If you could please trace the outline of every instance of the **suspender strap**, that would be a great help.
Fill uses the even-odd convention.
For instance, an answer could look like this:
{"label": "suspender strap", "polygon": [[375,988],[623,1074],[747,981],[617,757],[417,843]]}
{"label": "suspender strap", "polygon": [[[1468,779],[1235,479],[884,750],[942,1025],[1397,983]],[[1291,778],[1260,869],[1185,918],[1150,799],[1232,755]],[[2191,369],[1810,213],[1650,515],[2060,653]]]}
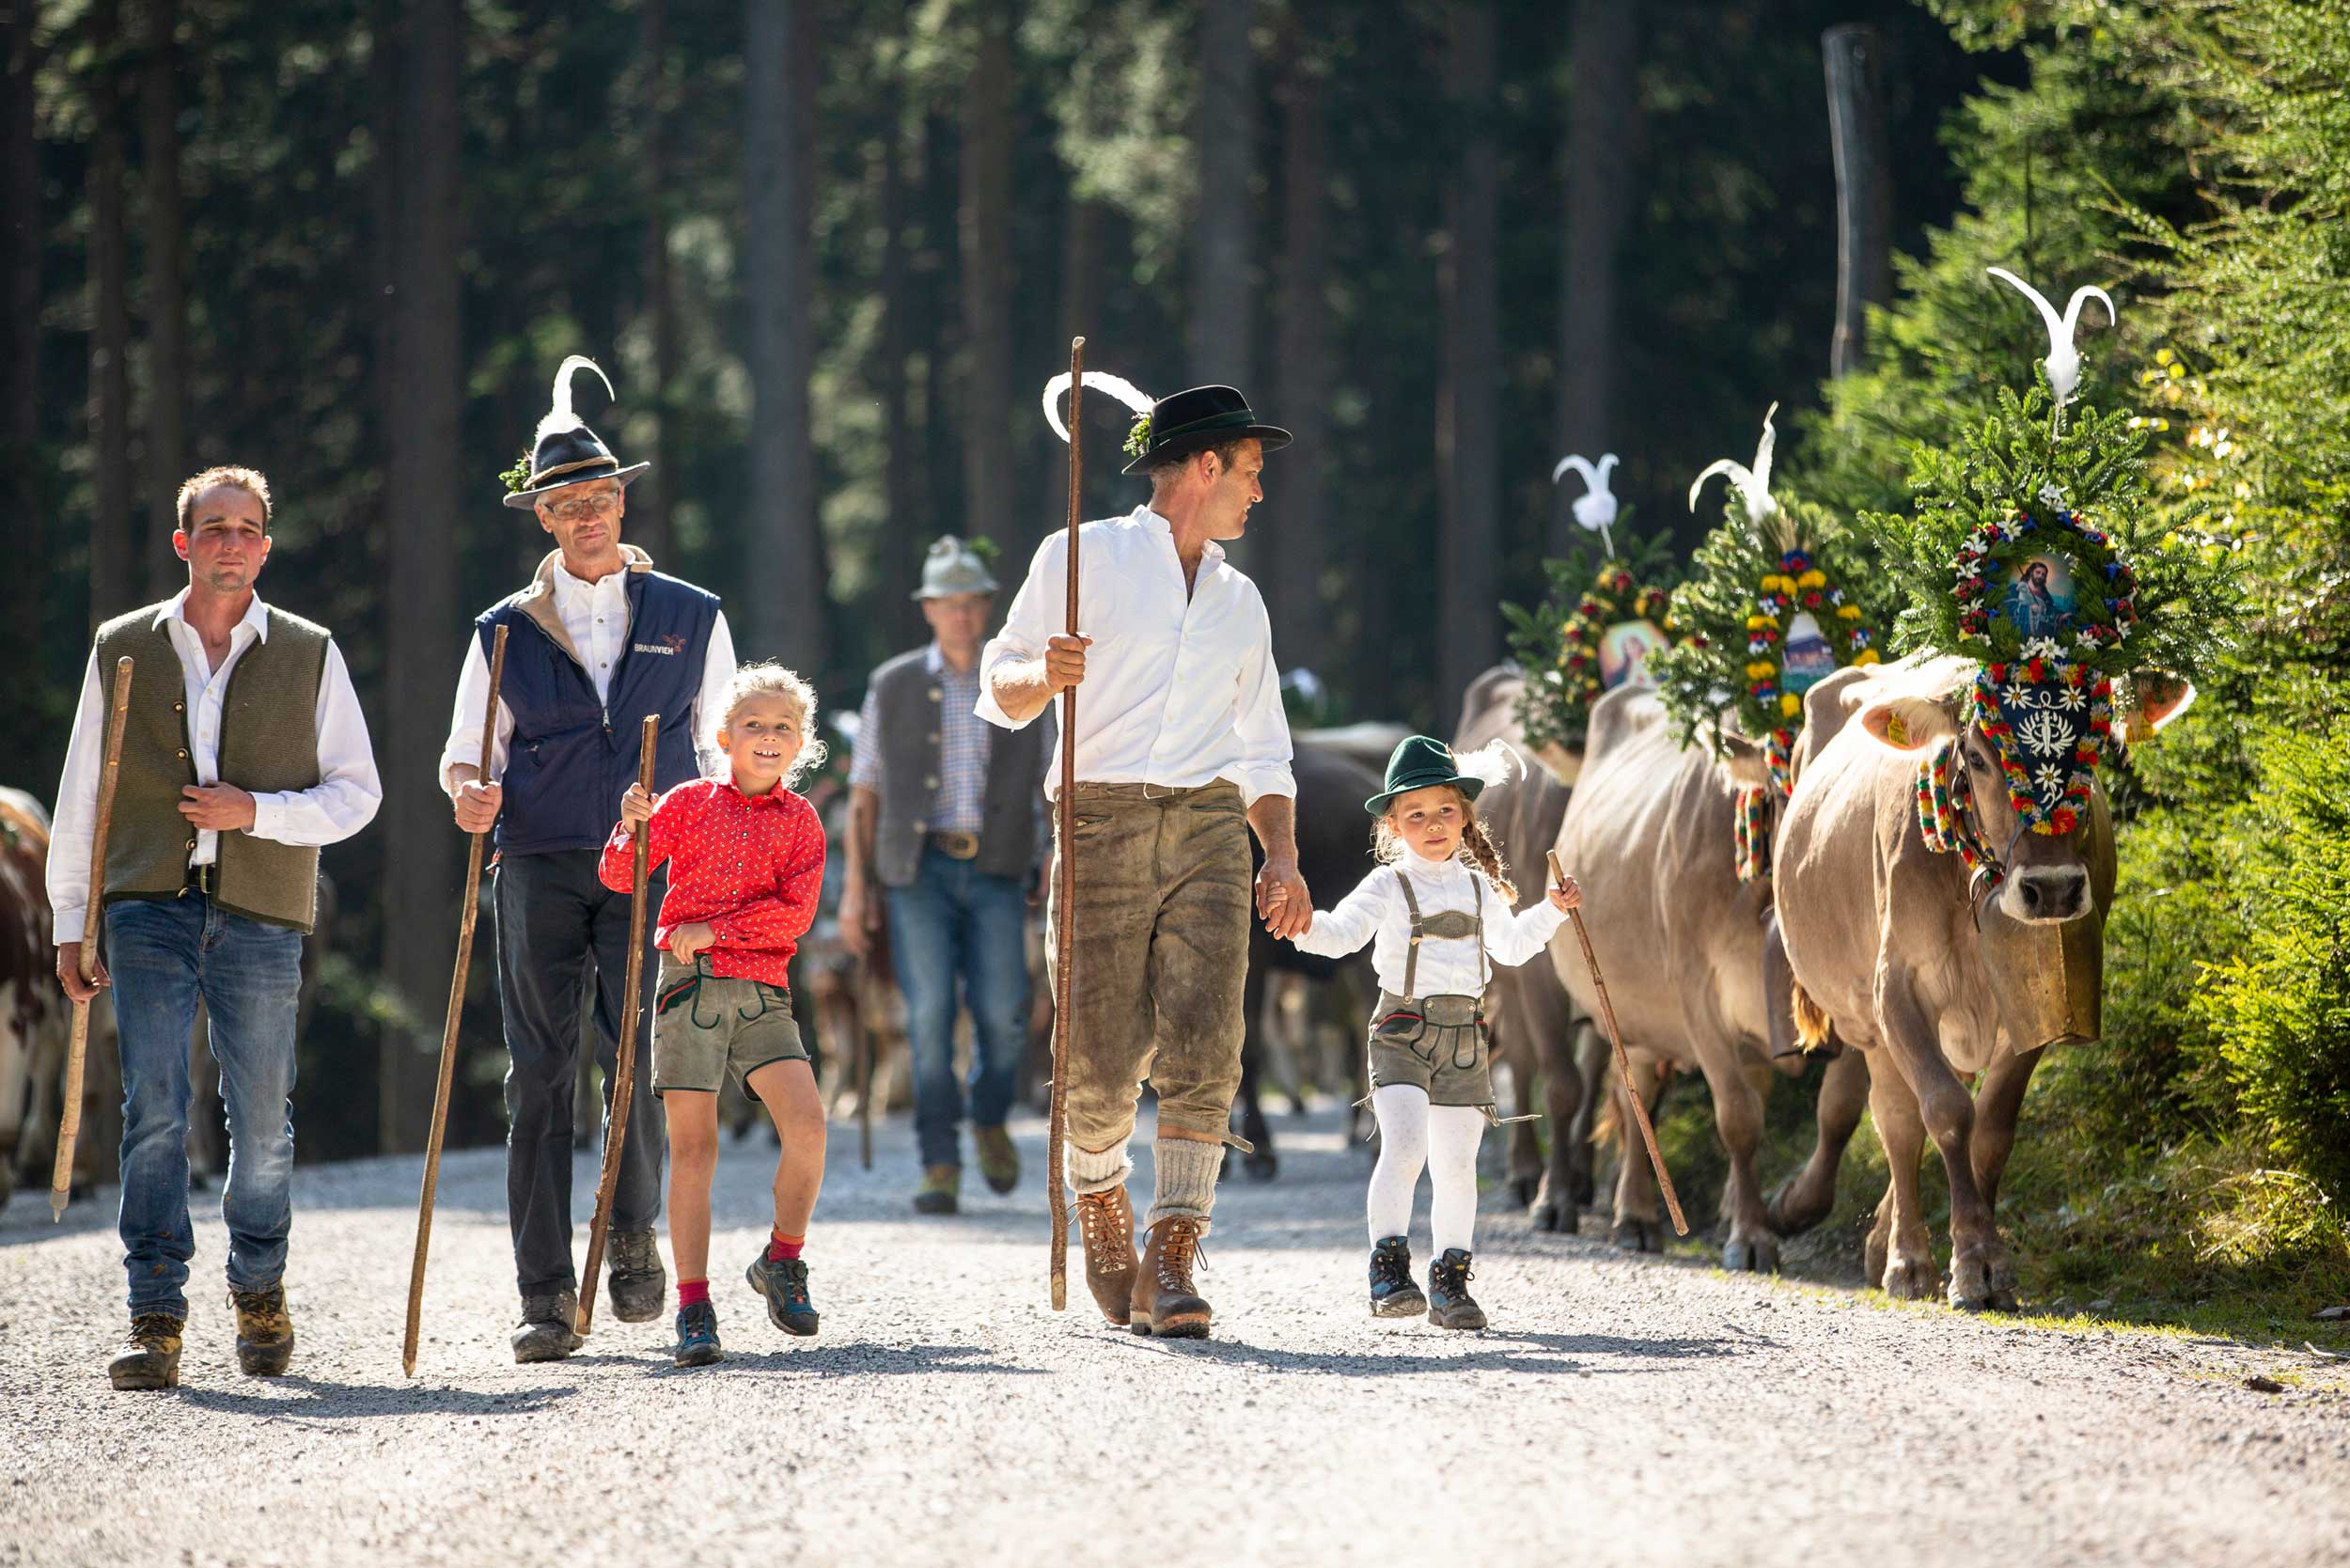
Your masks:
{"label": "suspender strap", "polygon": [[1485,880],[1481,873],[1471,870],[1476,926],[1475,938],[1479,957],[1480,976],[1480,1000],[1479,1011],[1481,1018],[1481,993],[1491,979],[1491,966],[1483,937],[1482,891]]}
{"label": "suspender strap", "polygon": [[1403,895],[1410,919],[1410,933],[1407,944],[1407,956],[1403,980],[1403,998],[1407,1004],[1417,1002],[1416,987],[1418,954],[1423,933],[1423,919],[1408,877],[1400,867],[1393,870]]}

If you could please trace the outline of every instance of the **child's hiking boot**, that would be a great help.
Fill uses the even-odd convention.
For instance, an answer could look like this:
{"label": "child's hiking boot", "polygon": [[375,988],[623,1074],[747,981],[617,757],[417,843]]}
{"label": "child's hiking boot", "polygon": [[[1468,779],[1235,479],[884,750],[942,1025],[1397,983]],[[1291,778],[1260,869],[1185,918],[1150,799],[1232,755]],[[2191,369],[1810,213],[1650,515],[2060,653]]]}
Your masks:
{"label": "child's hiking boot", "polygon": [[1198,1339],[1209,1338],[1212,1309],[1193,1286],[1192,1272],[1201,1235],[1200,1220],[1186,1216],[1169,1216],[1151,1227],[1130,1302],[1130,1331],[1137,1335]]}
{"label": "child's hiking boot", "polygon": [[567,1288],[559,1292],[528,1294],[522,1297],[522,1321],[510,1337],[516,1362],[525,1364],[556,1360],[566,1357],[583,1342],[574,1331],[578,1303],[575,1289]]}
{"label": "child's hiking boot", "polygon": [[1374,1317],[1388,1318],[1416,1317],[1428,1309],[1429,1301],[1413,1279],[1408,1238],[1400,1235],[1381,1239],[1372,1249],[1370,1262],[1370,1310]]}
{"label": "child's hiking boot", "polygon": [[917,1213],[935,1215],[953,1215],[959,1211],[960,1168],[949,1164],[926,1167],[923,1179],[913,1200],[913,1206]]}
{"label": "child's hiking boot", "polygon": [[714,1307],[705,1300],[682,1308],[675,1316],[678,1339],[672,1360],[677,1367],[703,1366],[722,1360]]}
{"label": "child's hiking boot", "polygon": [[820,1315],[811,1304],[807,1262],[800,1259],[770,1259],[763,1250],[745,1272],[750,1287],[766,1300],[770,1321],[785,1333],[800,1337],[815,1336],[819,1330]]}
{"label": "child's hiking boot", "polygon": [[1016,1186],[1020,1172],[1020,1161],[1010,1136],[1005,1126],[975,1127],[974,1142],[979,1167],[991,1190],[998,1195],[1009,1194]]}
{"label": "child's hiking boot", "polygon": [[1486,1314],[1468,1294],[1467,1282],[1473,1276],[1470,1252],[1458,1248],[1448,1248],[1432,1265],[1428,1293],[1429,1320],[1434,1325],[1449,1329],[1481,1329],[1487,1326]]}
{"label": "child's hiking boot", "polygon": [[668,1283],[652,1231],[649,1229],[639,1231],[613,1231],[609,1237],[607,1295],[614,1316],[620,1322],[646,1322],[657,1319],[668,1296]]}
{"label": "child's hiking boot", "polygon": [[294,1345],[294,1333],[281,1283],[258,1292],[228,1291],[236,1321],[236,1352],[242,1371],[248,1376],[274,1376],[286,1372]]}
{"label": "child's hiking boot", "polygon": [[1086,1281],[1089,1292],[1110,1326],[1129,1326],[1138,1264],[1134,1239],[1134,1222],[1128,1192],[1122,1184],[1097,1192],[1077,1194],[1075,1204],[1084,1252]]}
{"label": "child's hiking boot", "polygon": [[118,1390],[167,1389],[178,1386],[183,1318],[158,1312],[134,1315],[128,1338],[109,1361],[108,1372],[112,1386]]}

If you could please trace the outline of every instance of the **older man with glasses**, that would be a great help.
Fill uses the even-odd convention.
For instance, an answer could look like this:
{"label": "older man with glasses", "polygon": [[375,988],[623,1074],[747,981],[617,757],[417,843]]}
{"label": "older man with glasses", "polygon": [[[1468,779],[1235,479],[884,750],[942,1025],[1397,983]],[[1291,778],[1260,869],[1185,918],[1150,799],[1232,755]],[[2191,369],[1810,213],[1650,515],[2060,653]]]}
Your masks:
{"label": "older man with glasses", "polygon": [[[527,588],[480,614],[466,651],[440,776],[461,829],[496,828],[494,910],[499,992],[509,1059],[509,1213],[523,1313],[511,1342],[518,1362],[558,1359],[575,1349],[576,1277],[572,1251],[572,1106],[583,985],[592,965],[608,1117],[624,993],[631,901],[600,883],[597,859],[637,769],[638,735],[646,715],[660,714],[654,783],[664,792],[706,771],[697,753],[736,667],[731,637],[715,595],[655,571],[645,551],[620,542],[625,486],[650,464],[623,465],[572,410],[570,376],[594,362],[574,355],[564,362],[528,458],[508,476],[507,507],[533,512],[556,543]],[[613,1210],[608,1293],[616,1318],[648,1322],[666,1306],[666,1279],[654,1240],[665,1148],[657,1097],[640,1093],[633,1101]],[[490,649],[499,625],[509,629],[491,758],[478,757],[488,696]],[[650,1083],[649,1043],[655,963],[644,964],[637,1078]]]}

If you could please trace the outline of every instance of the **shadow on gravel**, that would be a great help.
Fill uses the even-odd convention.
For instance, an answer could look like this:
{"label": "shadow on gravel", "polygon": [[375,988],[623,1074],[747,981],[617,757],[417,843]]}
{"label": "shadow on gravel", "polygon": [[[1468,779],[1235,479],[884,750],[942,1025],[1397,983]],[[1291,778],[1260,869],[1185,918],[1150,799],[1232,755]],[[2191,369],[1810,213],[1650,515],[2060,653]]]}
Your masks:
{"label": "shadow on gravel", "polygon": [[345,1419],[420,1415],[474,1416],[527,1413],[548,1408],[576,1392],[575,1388],[554,1386],[493,1393],[423,1386],[347,1385],[290,1375],[270,1380],[273,1389],[296,1392],[301,1398],[248,1393],[214,1388],[180,1388],[176,1395],[182,1403],[207,1410],[285,1419]]}
{"label": "shadow on gravel", "polygon": [[[770,1372],[780,1372],[818,1377],[850,1375],[903,1375],[937,1372],[1030,1375],[1044,1375],[1043,1369],[990,1359],[973,1359],[990,1354],[980,1347],[966,1345],[885,1346],[852,1341],[822,1346],[759,1352],[727,1350],[717,1369],[742,1368]],[[713,1370],[708,1368],[681,1368],[663,1362],[643,1367],[643,1375],[652,1378],[702,1375]]]}
{"label": "shadow on gravel", "polygon": [[[1559,1374],[1630,1372],[1655,1369],[1592,1365],[1574,1357],[1622,1357],[1625,1362],[1713,1358],[1740,1355],[1763,1347],[1765,1341],[1679,1339],[1644,1340],[1606,1335],[1486,1332],[1472,1341],[1480,1347],[1463,1354],[1416,1355],[1415,1336],[1405,1333],[1388,1337],[1390,1347],[1349,1353],[1294,1351],[1226,1340],[1164,1341],[1137,1337],[1131,1342],[1167,1356],[1194,1356],[1262,1371],[1348,1377],[1487,1371]],[[1450,1339],[1429,1343],[1457,1344]]]}

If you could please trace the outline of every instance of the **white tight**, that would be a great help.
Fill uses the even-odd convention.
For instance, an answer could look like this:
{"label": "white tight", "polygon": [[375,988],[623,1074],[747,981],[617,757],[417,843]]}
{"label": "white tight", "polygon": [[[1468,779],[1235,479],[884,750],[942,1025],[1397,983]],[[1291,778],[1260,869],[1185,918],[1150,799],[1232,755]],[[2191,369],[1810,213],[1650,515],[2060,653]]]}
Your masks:
{"label": "white tight", "polygon": [[1471,1249],[1478,1200],[1476,1160],[1486,1123],[1483,1110],[1471,1106],[1432,1106],[1424,1090],[1406,1085],[1390,1085],[1375,1090],[1371,1103],[1380,1129],[1380,1152],[1367,1195],[1371,1243],[1407,1233],[1422,1166],[1429,1168],[1433,1189],[1431,1218],[1433,1251],[1437,1256],[1449,1248]]}

